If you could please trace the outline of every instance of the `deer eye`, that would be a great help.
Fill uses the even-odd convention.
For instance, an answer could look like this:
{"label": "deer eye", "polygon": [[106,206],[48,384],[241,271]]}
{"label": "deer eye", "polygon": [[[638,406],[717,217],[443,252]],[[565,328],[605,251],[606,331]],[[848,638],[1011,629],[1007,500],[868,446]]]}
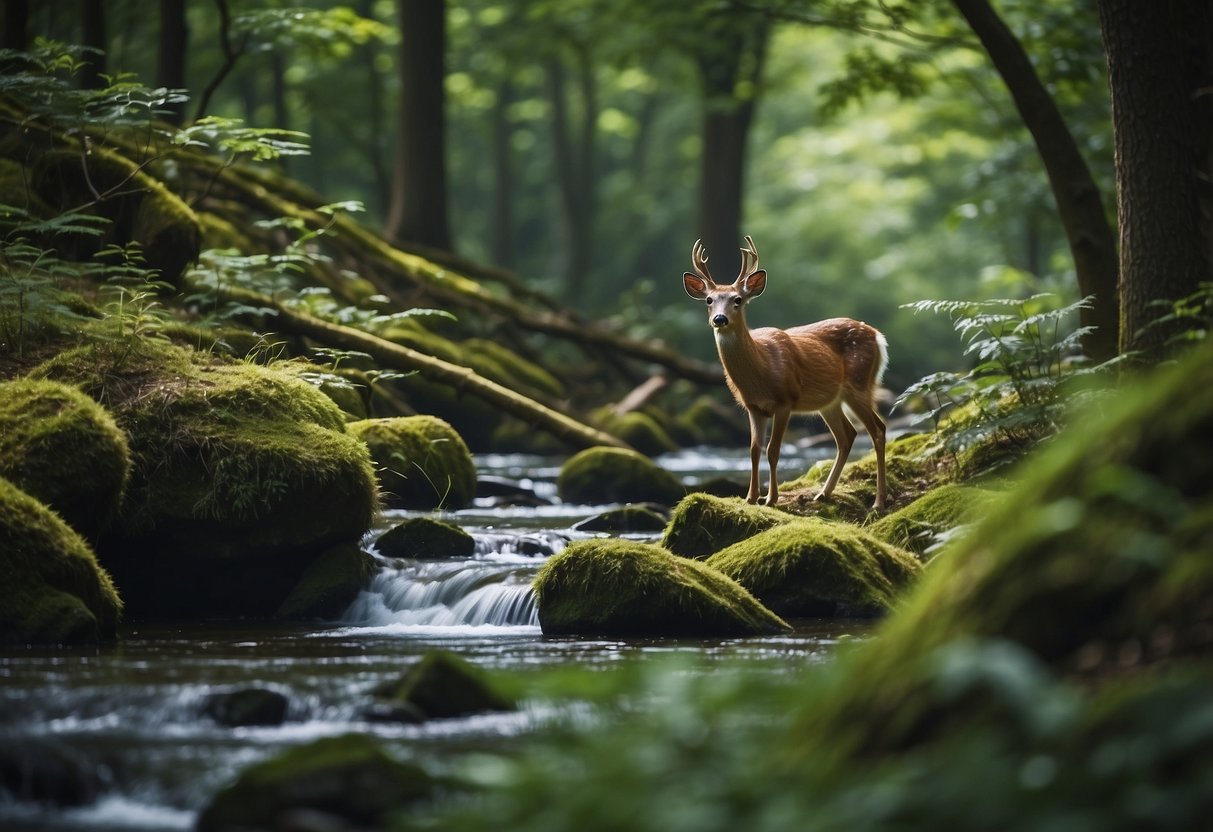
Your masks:
{"label": "deer eye", "polygon": [[706,305],[711,306],[712,302],[714,301],[710,297],[706,299]]}
{"label": "deer eye", "polygon": [[738,297],[733,299],[733,305],[736,307],[740,307],[742,304],[742,298]]}

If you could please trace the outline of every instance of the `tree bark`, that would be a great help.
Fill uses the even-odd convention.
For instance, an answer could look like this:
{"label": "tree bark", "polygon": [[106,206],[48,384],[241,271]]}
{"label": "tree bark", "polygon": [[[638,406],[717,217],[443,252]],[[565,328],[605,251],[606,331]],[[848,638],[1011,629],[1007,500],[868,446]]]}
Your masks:
{"label": "tree bark", "polygon": [[492,144],[493,176],[493,191],[491,203],[490,231],[491,251],[494,264],[503,268],[511,268],[514,263],[514,227],[513,146],[514,130],[509,115],[509,109],[515,98],[514,86],[507,68],[507,76],[499,83],[492,113],[492,126],[490,140]]}
{"label": "tree bark", "polygon": [[698,56],[704,99],[700,172],[698,235],[710,253],[717,253],[717,263],[727,262],[723,256],[741,246],[746,152],[747,139],[755,110],[758,84],[761,78],[769,32],[765,21],[744,26],[732,26],[710,44],[712,48]]}
{"label": "tree bark", "polygon": [[1007,88],[1023,121],[1033,138],[1045,169],[1074,260],[1079,291],[1085,296],[1094,296],[1093,306],[1082,313],[1081,324],[1095,328],[1083,343],[1085,352],[1096,361],[1108,360],[1117,354],[1119,322],[1117,283],[1118,267],[1115,236],[1108,220],[1099,190],[1057,106],[1038,76],[1022,45],[986,0],[952,0],[978,37]]}
{"label": "tree bark", "polygon": [[[156,78],[157,86],[172,89],[186,89],[186,59],[188,40],[188,32],[186,14],[186,0],[160,0],[160,26]],[[171,123],[181,125],[185,115],[185,101],[170,105],[168,119]]]}
{"label": "tree bark", "polygon": [[401,89],[397,124],[396,153],[390,206],[383,233],[390,239],[411,241],[442,249],[452,248],[448,212],[445,149],[445,0],[398,0],[401,41],[399,57]]}
{"label": "tree bark", "polygon": [[102,0],[83,0],[81,7],[82,44],[90,49],[80,73],[81,86],[87,89],[100,89],[107,85],[103,77],[107,72],[107,51],[108,47],[104,11]]}
{"label": "tree bark", "polygon": [[1180,320],[1166,327],[1148,326],[1166,310],[1166,304],[1194,293],[1202,281],[1212,280],[1210,249],[1210,156],[1213,139],[1211,126],[1213,13],[1207,3],[1173,0],[1143,5],[1129,0],[1099,0],[1099,12],[1108,64],[1112,104],[1120,228],[1121,349],[1139,351],[1148,360],[1164,357],[1168,343],[1186,324]]}
{"label": "tree bark", "polygon": [[596,151],[597,145],[596,125],[598,114],[597,87],[588,47],[577,43],[574,47],[576,55],[575,69],[579,88],[581,123],[574,129],[567,87],[567,67],[561,56],[554,56],[547,64],[552,109],[553,147],[565,238],[566,258],[564,268],[566,294],[569,299],[580,297],[593,264],[593,245],[597,179]]}

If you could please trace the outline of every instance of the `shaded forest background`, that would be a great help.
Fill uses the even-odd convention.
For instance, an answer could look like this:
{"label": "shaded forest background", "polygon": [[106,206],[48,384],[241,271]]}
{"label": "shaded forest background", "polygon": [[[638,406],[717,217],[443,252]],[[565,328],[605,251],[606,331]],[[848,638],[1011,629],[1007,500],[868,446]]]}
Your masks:
{"label": "shaded forest background", "polygon": [[[721,274],[734,268],[740,233],[753,234],[773,279],[753,322],[780,327],[839,314],[865,319],[886,331],[893,348],[888,385],[899,390],[922,376],[962,361],[949,323],[898,308],[919,298],[994,298],[1055,291],[1065,303],[1078,298],[1073,259],[1033,140],[979,41],[950,4],[921,4],[913,20],[873,5],[844,3],[685,4],[659,9],[640,2],[415,3],[369,0],[338,8],[325,3],[136,2],[30,4],[27,34],[104,47],[100,72],[190,91],[178,114],[187,121],[204,113],[307,133],[311,153],[280,158],[281,168],[332,200],[357,200],[365,206],[363,221],[403,238],[516,271],[536,288],[558,296],[587,318],[605,320],[641,338],[657,335],[694,358],[713,359],[700,308],[685,299],[678,280],[694,238],[704,237]],[[1086,4],[1004,2],[998,9],[1020,40],[1068,124],[1111,213],[1115,194],[1109,94],[1096,9]],[[402,229],[397,156],[408,137],[442,141],[446,178],[414,214],[424,225]],[[441,82],[446,122],[401,123],[402,74]],[[401,44],[401,16],[424,14],[406,32],[446,21],[437,38]]]}

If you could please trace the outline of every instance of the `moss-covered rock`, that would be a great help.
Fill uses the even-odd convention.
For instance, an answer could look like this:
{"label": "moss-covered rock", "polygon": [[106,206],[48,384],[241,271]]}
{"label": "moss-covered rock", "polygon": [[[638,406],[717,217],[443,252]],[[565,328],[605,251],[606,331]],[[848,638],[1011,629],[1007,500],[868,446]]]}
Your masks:
{"label": "moss-covered rock", "polygon": [[939,543],[941,538],[963,524],[978,519],[980,513],[995,498],[995,492],[988,489],[957,483],[951,483],[932,489],[908,505],[880,519],[867,528],[877,538],[922,556]]}
{"label": "moss-covered rock", "polygon": [[476,666],[449,652],[436,650],[428,652],[398,678],[382,684],[373,691],[376,702],[372,713],[379,719],[410,722],[459,717],[482,713],[516,710],[516,704],[495,688],[488,676]]}
{"label": "moss-covered rock", "polygon": [[199,814],[196,827],[199,832],[233,832],[237,830],[293,828],[298,819],[306,816],[312,828],[381,828],[395,814],[432,795],[433,780],[418,766],[396,760],[367,735],[350,734],[318,740],[286,751],[277,756],[246,768],[232,784],[221,790]]}
{"label": "moss-covered rock", "polygon": [[598,409],[592,416],[592,421],[606,432],[621,439],[642,454],[652,456],[678,451],[679,446],[664,427],[650,414],[640,411],[633,411],[623,414],[617,414],[611,406]]}
{"label": "moss-covered rock", "polygon": [[336,619],[349,606],[361,591],[368,587],[376,571],[375,559],[355,544],[344,543],[326,549],[311,560],[293,588],[277,609],[274,617],[289,620]]}
{"label": "moss-covered rock", "polygon": [[708,558],[706,564],[738,582],[775,613],[791,617],[877,616],[885,614],[916,576],[920,565],[911,554],[885,543],[850,525],[807,518],[781,525],[734,544]]}
{"label": "moss-covered rock", "polygon": [[1051,673],[1121,675],[1199,658],[1205,666],[1213,649],[1213,470],[1213,455],[1193,452],[1213,434],[1213,397],[1192,392],[1213,389],[1213,342],[1208,342],[1179,366],[1160,370],[1147,382],[1135,377],[1112,399],[1074,419],[1083,427],[1065,432],[1019,472],[1018,482],[1001,498],[990,503],[973,529],[935,558],[922,581],[872,643],[864,646],[835,698],[814,713],[812,731],[852,747],[893,749],[932,736],[982,711],[980,696],[946,703],[930,685],[942,653],[969,644],[1000,638]]}
{"label": "moss-covered rock", "polygon": [[574,524],[573,528],[578,531],[587,532],[634,533],[645,533],[660,532],[665,528],[667,521],[665,517],[647,506],[635,505],[628,505],[609,510]]}
{"label": "moss-covered rock", "polygon": [[454,524],[428,517],[408,518],[387,531],[378,538],[375,545],[379,553],[385,557],[436,560],[471,557],[475,551],[475,540],[469,533]]}
{"label": "moss-covered rock", "polygon": [[557,488],[559,497],[568,503],[595,504],[639,502],[651,502],[663,505],[673,505],[685,495],[685,489],[677,478],[648,458],[634,451],[605,447],[592,447],[577,453],[565,462],[558,477]]}
{"label": "moss-covered rock", "polygon": [[344,416],[325,395],[287,373],[189,351],[164,343],[143,340],[129,343],[104,343],[65,352],[35,370],[33,375],[75,384],[94,399],[105,401],[129,439],[134,467],[120,515],[98,544],[101,560],[119,582],[131,616],[182,617],[272,616],[314,557],[335,544],[358,541],[369,526],[377,504],[374,474],[365,445],[345,432]]}
{"label": "moss-covered rock", "polygon": [[534,586],[540,624],[546,635],[649,635],[672,636],[750,635],[780,632],[789,627],[733,580],[697,561],[680,558],[655,545],[623,540],[602,539],[573,542],[562,552],[549,559],[536,578]]}
{"label": "moss-covered rock", "polygon": [[0,644],[82,644],[114,639],[123,606],[107,572],[99,566],[93,553],[83,539],[48,508],[6,480],[0,479]]}
{"label": "moss-covered rock", "polygon": [[[48,152],[39,157],[30,174],[35,190],[57,211],[92,203],[90,212],[106,217],[110,222],[101,238],[77,236],[75,241],[93,248],[74,252],[75,256],[84,257],[105,243],[125,244],[132,241],[140,244],[146,266],[157,271],[161,280],[176,282],[189,264],[198,257],[202,235],[201,226],[193,210],[161,182],[121,155],[94,144],[87,155],[87,178],[84,172],[81,154],[75,150],[57,150]],[[105,198],[95,203],[95,193],[102,193]]]}
{"label": "moss-covered rock", "polygon": [[447,422],[432,416],[412,416],[350,422],[349,430],[367,444],[376,466],[385,502],[390,506],[422,510],[440,508],[451,510],[467,507],[476,493],[476,472],[471,453],[461,437]]}
{"label": "moss-covered rock", "polygon": [[674,554],[694,558],[704,558],[733,544],[776,526],[790,522],[795,518],[776,508],[749,504],[738,498],[721,498],[702,493],[691,493],[676,506],[663,536],[662,545]]}
{"label": "moss-covered rock", "polygon": [[51,381],[23,379],[0,384],[0,475],[55,510],[84,538],[94,540],[118,512],[131,463],[126,436],[105,409],[73,387]]}

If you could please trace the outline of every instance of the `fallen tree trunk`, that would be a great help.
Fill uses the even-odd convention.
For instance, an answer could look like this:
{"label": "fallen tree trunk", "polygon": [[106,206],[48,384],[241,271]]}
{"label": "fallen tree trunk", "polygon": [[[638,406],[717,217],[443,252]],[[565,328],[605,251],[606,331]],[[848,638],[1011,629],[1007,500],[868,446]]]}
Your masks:
{"label": "fallen tree trunk", "polygon": [[454,364],[353,328],[339,325],[287,307],[271,297],[242,289],[222,288],[217,290],[220,298],[272,310],[281,329],[291,334],[304,336],[334,347],[366,353],[384,367],[406,371],[416,371],[426,378],[480,399],[504,412],[548,433],[575,449],[601,445],[628,448],[628,444],[609,434],[582,423],[480,375],[470,368]]}

